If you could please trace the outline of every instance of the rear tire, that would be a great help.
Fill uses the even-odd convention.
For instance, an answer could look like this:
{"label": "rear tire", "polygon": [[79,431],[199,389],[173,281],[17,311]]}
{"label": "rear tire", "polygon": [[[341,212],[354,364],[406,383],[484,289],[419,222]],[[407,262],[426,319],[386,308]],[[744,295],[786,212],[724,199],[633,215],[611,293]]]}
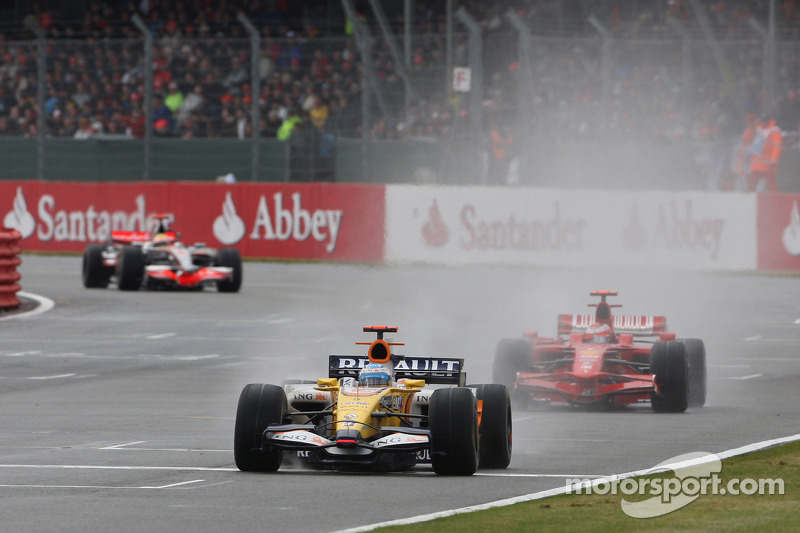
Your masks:
{"label": "rear tire", "polygon": [[434,472],[441,475],[471,475],[476,472],[478,465],[478,437],[476,399],[471,390],[467,388],[448,388],[435,390],[430,399],[429,417],[428,421],[432,436],[431,451],[431,461]]}
{"label": "rear tire", "polygon": [[511,401],[508,389],[504,385],[496,384],[481,384],[472,386],[476,391],[477,401],[482,404],[479,431],[479,468],[506,469],[510,464],[512,449],[512,424]]}
{"label": "rear tire", "polygon": [[493,376],[492,381],[506,386],[509,390],[513,390],[516,382],[518,372],[525,371],[531,367],[532,349],[530,341],[523,339],[513,339],[507,338],[501,340],[497,346],[493,363]]}
{"label": "rear tire", "polygon": [[107,288],[110,279],[113,273],[113,268],[106,266],[103,262],[102,253],[105,249],[105,245],[95,244],[91,244],[87,246],[83,255],[82,270],[82,277],[83,283],[86,288]]}
{"label": "rear tire", "polygon": [[284,391],[276,385],[252,383],[245,386],[240,395],[235,422],[234,445],[234,457],[236,466],[242,471],[274,472],[278,470],[282,462],[283,452],[277,448],[262,448],[262,436],[264,431],[269,425],[282,423],[286,415],[287,409],[287,400]]}
{"label": "rear tire", "polygon": [[659,394],[651,393],[651,406],[657,412],[668,412],[672,413],[683,412],[688,408],[688,364],[684,344],[676,341],[655,343],[651,349],[650,360],[650,372],[655,375],[655,380],[659,387]]}
{"label": "rear tire", "polygon": [[706,368],[706,354],[703,340],[687,338],[680,341],[684,344],[688,362],[689,370],[689,392],[688,407],[704,407],[706,400],[707,377]]}
{"label": "rear tire", "polygon": [[120,290],[132,291],[139,290],[141,287],[145,272],[145,260],[144,253],[140,247],[136,246],[124,246],[121,251],[118,258],[117,273],[117,285]]}
{"label": "rear tire", "polygon": [[232,268],[231,278],[225,280],[217,281],[217,288],[219,292],[239,292],[242,281],[242,260],[239,251],[234,248],[223,248],[218,251],[215,266],[222,266]]}

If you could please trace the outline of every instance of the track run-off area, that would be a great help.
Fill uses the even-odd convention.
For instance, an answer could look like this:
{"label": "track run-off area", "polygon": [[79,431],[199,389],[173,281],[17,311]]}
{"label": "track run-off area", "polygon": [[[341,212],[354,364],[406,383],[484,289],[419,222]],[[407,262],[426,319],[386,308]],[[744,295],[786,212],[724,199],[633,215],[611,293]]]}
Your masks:
{"label": "track run-off area", "polygon": [[[241,293],[128,291],[84,289],[80,281],[80,257],[22,255],[21,282],[24,292],[54,303],[44,312],[0,319],[0,510],[3,532],[113,530],[272,531],[333,531],[478,505],[563,487],[567,478],[592,478],[645,469],[691,451],[716,453],[798,433],[800,417],[800,302],[797,298],[797,278],[730,273],[506,267],[380,266],[246,262]],[[400,353],[464,358],[470,383],[490,382],[492,358],[497,341],[534,329],[547,337],[555,334],[557,313],[588,312],[589,290],[619,290],[620,313],[665,315],[671,332],[705,340],[710,388],[706,407],[679,414],[655,414],[647,405],[597,412],[560,408],[514,412],[514,454],[508,470],[486,470],[468,478],[440,477],[426,467],[395,474],[322,472],[287,463],[277,474],[244,474],[235,468],[232,449],[234,419],[239,392],[249,382],[279,383],[284,379],[326,377],[328,354],[361,354],[364,324],[398,325],[394,341],[406,343]]]}

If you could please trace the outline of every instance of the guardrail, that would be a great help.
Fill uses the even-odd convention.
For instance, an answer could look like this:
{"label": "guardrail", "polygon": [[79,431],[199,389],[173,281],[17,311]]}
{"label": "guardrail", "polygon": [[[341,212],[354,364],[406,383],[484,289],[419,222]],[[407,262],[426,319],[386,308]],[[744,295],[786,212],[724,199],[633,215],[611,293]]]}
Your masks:
{"label": "guardrail", "polygon": [[22,237],[21,233],[17,230],[5,228],[0,228],[0,309],[6,309],[19,307],[21,302],[15,294],[22,289],[18,283],[21,277],[20,273],[15,270],[21,264],[21,260],[18,256],[21,250],[19,243]]}

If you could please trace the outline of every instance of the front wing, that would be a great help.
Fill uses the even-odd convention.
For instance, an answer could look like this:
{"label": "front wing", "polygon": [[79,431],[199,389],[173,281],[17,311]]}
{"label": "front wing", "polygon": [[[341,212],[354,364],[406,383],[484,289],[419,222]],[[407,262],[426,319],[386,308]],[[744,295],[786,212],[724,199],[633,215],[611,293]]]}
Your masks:
{"label": "front wing", "polygon": [[146,267],[146,274],[149,279],[157,280],[163,282],[174,284],[180,287],[194,287],[204,283],[220,281],[230,279],[232,275],[232,268],[219,266],[201,268],[191,271],[185,271],[177,269],[164,265],[151,265]]}
{"label": "front wing", "polygon": [[262,448],[277,448],[296,453],[310,462],[322,466],[338,467],[355,466],[359,467],[396,464],[410,466],[420,462],[420,458],[429,457],[431,442],[430,430],[422,428],[381,427],[381,431],[383,435],[371,441],[363,441],[356,439],[329,439],[311,431],[307,424],[270,425],[264,432],[262,438]]}
{"label": "front wing", "polygon": [[594,374],[590,377],[584,377],[573,372],[545,373],[530,373],[520,372],[514,390],[530,393],[532,399],[561,403],[579,404],[592,404],[606,402],[621,404],[629,404],[649,400],[652,393],[657,393],[658,389],[653,375],[641,374],[635,375],[604,373]]}

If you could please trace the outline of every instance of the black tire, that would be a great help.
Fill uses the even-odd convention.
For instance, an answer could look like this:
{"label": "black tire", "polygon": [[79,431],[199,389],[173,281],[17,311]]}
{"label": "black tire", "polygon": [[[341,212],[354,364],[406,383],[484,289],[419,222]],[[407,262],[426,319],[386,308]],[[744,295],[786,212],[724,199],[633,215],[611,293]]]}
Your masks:
{"label": "black tire", "polygon": [[102,253],[105,249],[105,245],[95,244],[91,244],[86,247],[83,255],[82,268],[82,280],[85,288],[107,288],[114,269],[103,264]]}
{"label": "black tire", "polygon": [[265,429],[271,424],[283,423],[287,410],[287,400],[284,391],[276,385],[252,383],[245,386],[240,395],[235,422],[234,445],[234,457],[236,466],[242,471],[274,472],[280,468],[283,456],[283,451],[277,448],[262,449],[262,436]]}
{"label": "black tire", "polygon": [[518,372],[525,371],[529,369],[531,365],[532,355],[532,347],[530,342],[526,339],[513,339],[507,338],[501,340],[498,344],[495,353],[493,364],[493,382],[504,385],[510,390],[514,390]]}
{"label": "black tire", "polygon": [[479,446],[478,437],[476,398],[469,388],[446,388],[435,390],[430,399],[429,416],[428,421],[432,437],[431,452],[433,472],[442,475],[472,475],[477,471]]}
{"label": "black tire", "polygon": [[481,384],[470,386],[476,389],[476,398],[482,406],[479,427],[479,468],[506,469],[510,464],[512,449],[512,415],[510,394],[506,386],[499,384]]}
{"label": "black tire", "polygon": [[703,340],[688,338],[681,341],[684,345],[688,362],[689,372],[689,390],[688,407],[704,407],[706,400],[707,377],[706,370],[706,354]]}
{"label": "black tire", "polygon": [[121,251],[118,258],[117,271],[117,285],[120,290],[133,291],[140,290],[145,273],[145,259],[144,254],[141,248],[137,246],[124,246]]}
{"label": "black tire", "polygon": [[667,412],[671,413],[684,412],[688,406],[688,394],[689,390],[688,375],[688,364],[684,344],[676,341],[655,343],[651,349],[650,360],[650,372],[655,375],[656,382],[659,386],[660,394],[651,393],[651,406],[657,412]]}
{"label": "black tire", "polygon": [[217,281],[217,288],[219,292],[239,292],[242,281],[242,260],[239,251],[234,248],[223,248],[218,251],[215,266],[222,266],[232,268],[232,275],[230,279]]}

